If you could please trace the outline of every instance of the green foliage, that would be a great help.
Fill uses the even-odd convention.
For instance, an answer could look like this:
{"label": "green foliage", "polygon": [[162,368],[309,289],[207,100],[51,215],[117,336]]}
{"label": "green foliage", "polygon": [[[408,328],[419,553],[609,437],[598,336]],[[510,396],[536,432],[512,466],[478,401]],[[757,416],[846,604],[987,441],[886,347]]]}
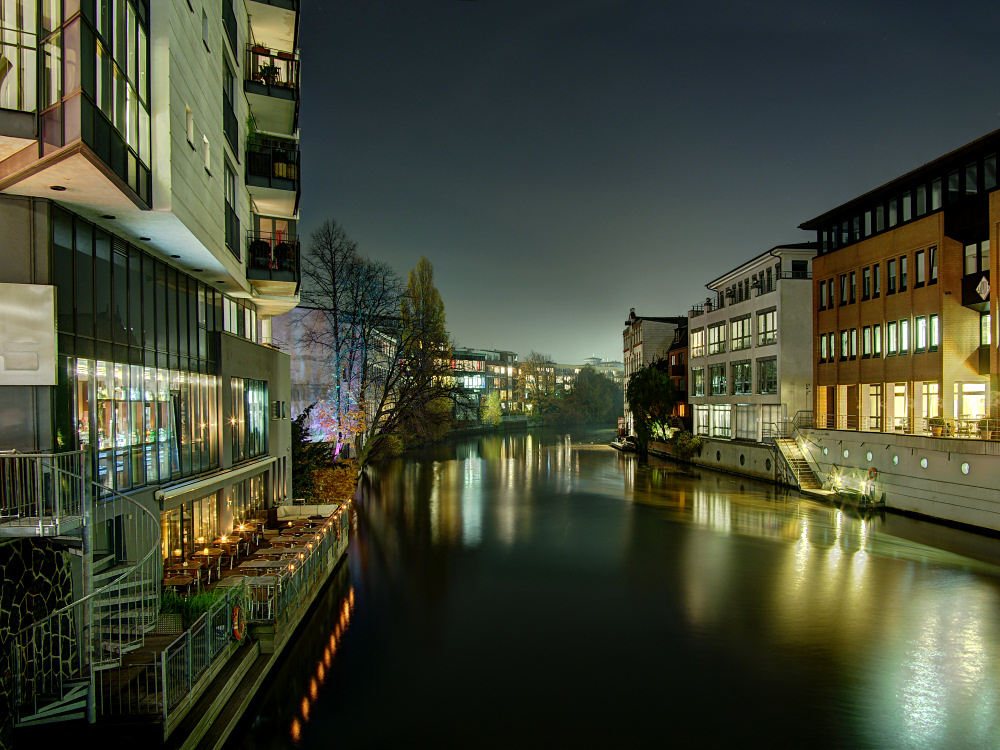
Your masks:
{"label": "green foliage", "polygon": [[502,411],[499,393],[493,390],[488,396],[485,403],[481,408],[482,412],[481,416],[483,423],[497,428],[502,422]]}
{"label": "green foliage", "polygon": [[204,590],[187,596],[182,596],[172,591],[165,591],[161,597],[160,608],[160,614],[181,614],[184,629],[189,628],[206,612],[221,599],[226,595],[224,590],[217,589],[213,591]]}
{"label": "green foliage", "polygon": [[623,400],[622,389],[610,379],[597,372],[593,367],[587,366],[578,373],[573,388],[565,397],[560,409],[566,417],[572,416],[577,423],[612,424],[622,412]]}
{"label": "green foliage", "polygon": [[626,387],[626,398],[632,413],[640,450],[644,450],[645,446],[657,430],[662,430],[667,424],[676,400],[675,390],[662,361],[658,360],[632,373]]}
{"label": "green foliage", "polygon": [[315,492],[314,474],[317,470],[333,466],[335,462],[334,454],[335,446],[330,443],[315,443],[310,441],[311,435],[308,424],[309,416],[316,404],[314,402],[294,419],[291,426],[293,498],[313,499]]}
{"label": "green foliage", "polygon": [[698,437],[687,431],[679,430],[671,437],[669,442],[673,448],[674,456],[688,462],[695,454],[700,455],[704,442],[702,438]]}

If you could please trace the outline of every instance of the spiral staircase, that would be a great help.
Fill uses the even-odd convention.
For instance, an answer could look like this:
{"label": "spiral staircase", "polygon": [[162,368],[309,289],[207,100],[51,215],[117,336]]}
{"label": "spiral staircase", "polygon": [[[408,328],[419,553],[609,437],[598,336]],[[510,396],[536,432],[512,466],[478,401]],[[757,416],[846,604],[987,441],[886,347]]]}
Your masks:
{"label": "spiral staircase", "polygon": [[0,454],[0,537],[46,538],[78,551],[82,559],[82,597],[13,634],[13,716],[15,726],[24,727],[50,722],[85,719],[92,723],[98,718],[100,698],[96,689],[99,672],[120,668],[124,656],[142,646],[147,634],[157,625],[161,574],[159,519],[142,505],[89,479],[89,457],[85,451],[51,454],[17,452]]}

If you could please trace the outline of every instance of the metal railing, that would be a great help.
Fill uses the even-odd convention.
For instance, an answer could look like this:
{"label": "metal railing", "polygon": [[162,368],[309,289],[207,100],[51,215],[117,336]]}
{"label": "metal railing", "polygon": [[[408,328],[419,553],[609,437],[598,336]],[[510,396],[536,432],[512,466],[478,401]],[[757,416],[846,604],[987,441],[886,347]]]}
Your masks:
{"label": "metal railing", "polygon": [[953,438],[992,440],[1000,440],[1000,421],[986,418],[893,417],[818,414],[815,418],[816,429],[831,429],[870,432],[881,432]]}
{"label": "metal railing", "polygon": [[282,142],[275,139],[258,139],[247,144],[247,160],[246,167],[248,176],[297,180],[299,172],[299,151],[296,144],[289,142]]}
{"label": "metal railing", "polygon": [[[167,719],[169,714],[191,691],[198,681],[220,657],[233,637],[233,610],[236,605],[246,610],[248,597],[246,585],[244,581],[239,584],[225,589],[216,589],[219,598],[191,627],[179,636],[159,655],[160,681],[155,692],[156,703],[147,700],[143,713],[162,712],[163,720]],[[148,711],[153,707],[158,711]]]}
{"label": "metal railing", "polygon": [[287,610],[295,608],[327,565],[330,552],[335,551],[341,543],[347,541],[349,530],[349,504],[343,504],[335,513],[323,530],[314,535],[306,549],[296,557],[288,561],[288,566],[278,575],[246,578],[247,594],[247,620],[253,622],[272,622]]}
{"label": "metal railing", "polygon": [[247,236],[247,258],[248,268],[255,270],[287,272],[297,273],[299,265],[300,245],[298,238],[287,233],[277,233],[248,231]]}
{"label": "metal railing", "polygon": [[[155,626],[158,615],[161,568],[159,519],[134,500],[50,463],[51,455],[35,456],[37,474],[52,476],[52,486],[68,486],[80,489],[78,505],[83,516],[84,585],[89,588],[92,577],[90,535],[100,528],[102,537],[96,541],[113,554],[116,566],[122,571],[104,586],[51,613],[41,620],[18,631],[14,636],[15,681],[14,714],[16,721],[23,721],[72,694],[84,683],[88,683],[87,719],[92,722],[96,719],[94,695],[94,671],[121,665],[122,656],[141,645],[147,632]],[[40,507],[41,499],[20,498],[29,507]],[[89,463],[84,455],[79,464],[85,470]],[[4,463],[14,457],[2,456]]]}
{"label": "metal railing", "polygon": [[295,90],[299,90],[299,62],[291,52],[281,51],[273,51],[263,46],[251,44],[247,46],[246,80],[266,85]]}
{"label": "metal railing", "polygon": [[82,517],[85,492],[85,477],[86,456],[84,450],[66,453],[25,453],[13,452],[0,454],[0,523],[8,527],[37,528],[39,535],[44,535],[46,528],[58,528],[62,521]]}

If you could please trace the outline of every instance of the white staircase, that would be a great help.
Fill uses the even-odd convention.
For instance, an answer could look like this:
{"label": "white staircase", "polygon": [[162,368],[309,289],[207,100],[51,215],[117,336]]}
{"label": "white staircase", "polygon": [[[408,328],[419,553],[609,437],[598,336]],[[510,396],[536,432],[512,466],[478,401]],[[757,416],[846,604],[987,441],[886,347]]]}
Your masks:
{"label": "white staircase", "polygon": [[794,439],[788,438],[775,438],[775,443],[792,472],[798,489],[822,489],[822,484],[809,466],[798,445]]}

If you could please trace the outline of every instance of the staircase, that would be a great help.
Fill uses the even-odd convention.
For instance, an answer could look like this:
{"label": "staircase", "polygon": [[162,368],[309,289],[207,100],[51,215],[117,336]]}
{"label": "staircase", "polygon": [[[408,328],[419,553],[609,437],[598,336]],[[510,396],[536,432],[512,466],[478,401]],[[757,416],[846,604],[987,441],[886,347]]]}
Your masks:
{"label": "staircase", "polygon": [[[96,721],[95,673],[121,666],[123,656],[143,645],[146,634],[154,628],[158,618],[161,572],[159,519],[137,502],[87,479],[89,463],[86,453],[81,451],[61,454],[0,454],[0,536],[55,537],[63,544],[80,549],[83,560],[84,596],[13,635],[15,665],[13,702],[15,727],[82,719]],[[102,529],[102,543],[110,552],[93,553],[94,529]]]}
{"label": "staircase", "polygon": [[774,443],[784,458],[792,473],[799,489],[821,489],[822,485],[809,466],[798,445],[794,439],[788,438],[775,438]]}

